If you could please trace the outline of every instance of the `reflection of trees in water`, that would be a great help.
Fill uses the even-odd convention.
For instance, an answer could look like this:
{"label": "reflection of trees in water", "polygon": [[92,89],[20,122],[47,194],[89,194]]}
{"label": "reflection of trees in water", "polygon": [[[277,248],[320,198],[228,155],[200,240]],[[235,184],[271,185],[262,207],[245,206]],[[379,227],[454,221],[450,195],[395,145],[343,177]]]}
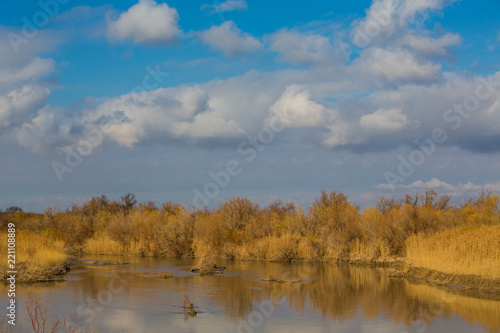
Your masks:
{"label": "reflection of trees in water", "polygon": [[[500,327],[500,302],[455,295],[438,288],[425,285],[414,285],[403,279],[390,278],[383,275],[383,271],[349,266],[319,265],[298,265],[287,267],[289,275],[312,279],[301,283],[277,283],[256,281],[255,277],[251,278],[227,277],[219,277],[220,286],[208,285],[214,282],[199,280],[208,287],[223,287],[225,292],[216,292],[208,294],[211,301],[223,304],[227,316],[235,320],[244,319],[251,313],[259,302],[279,299],[282,295],[286,297],[287,304],[298,313],[305,313],[307,305],[314,312],[339,322],[345,322],[355,317],[358,309],[362,309],[365,316],[369,318],[376,318],[382,315],[394,321],[408,326],[423,327],[430,325],[439,317],[450,317],[456,313],[469,322],[478,322],[487,327]],[[271,272],[279,275],[279,272]]]}
{"label": "reflection of trees in water", "polygon": [[424,284],[412,284],[405,281],[406,294],[411,298],[418,298],[425,306],[424,316],[431,317],[433,313],[441,316],[450,317],[457,314],[463,318],[469,323],[479,322],[489,329],[489,332],[500,332],[500,297],[491,297],[495,299],[483,299],[460,295],[456,295],[438,288],[431,287]]}
{"label": "reflection of trees in water", "polygon": [[[284,297],[288,306],[298,313],[304,313],[309,310],[338,322],[344,322],[356,317],[357,312],[360,308],[366,317],[374,319],[383,316],[394,322],[416,327],[424,327],[431,324],[439,317],[450,317],[458,314],[469,323],[476,322],[481,324],[495,332],[495,328],[500,328],[500,302],[464,296],[454,295],[441,289],[423,284],[413,284],[403,279],[385,277],[383,270],[349,266],[340,266],[329,264],[287,264],[248,262],[229,262],[227,271],[241,276],[224,275],[200,277],[185,272],[186,277],[165,279],[159,279],[148,277],[146,272],[135,272],[122,267],[100,267],[97,275],[91,268],[80,274],[85,280],[58,284],[36,285],[23,287],[23,293],[40,293],[43,299],[45,293],[50,294],[56,288],[64,287],[65,292],[71,292],[76,299],[85,300],[89,297],[96,298],[100,291],[108,288],[112,276],[126,279],[128,283],[123,295],[139,309],[144,309],[156,304],[157,309],[172,311],[172,306],[182,306],[185,292],[201,312],[206,311],[206,302],[213,303],[223,308],[225,315],[236,321],[247,318],[260,302],[271,300],[275,304]],[[260,280],[268,273],[275,275],[284,280],[305,280],[301,283],[283,283],[267,282]]]}

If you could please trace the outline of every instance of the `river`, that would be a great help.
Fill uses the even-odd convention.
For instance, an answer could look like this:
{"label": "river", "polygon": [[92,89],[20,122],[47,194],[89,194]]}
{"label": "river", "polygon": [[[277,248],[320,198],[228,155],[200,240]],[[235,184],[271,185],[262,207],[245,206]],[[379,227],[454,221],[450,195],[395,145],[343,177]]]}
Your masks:
{"label": "river", "polygon": [[[133,333],[160,332],[236,332],[302,332],[392,332],[396,333],[411,332],[500,332],[500,300],[480,298],[475,295],[455,294],[449,290],[387,276],[392,273],[387,269],[312,263],[285,263],[221,261],[217,264],[227,267],[222,275],[200,277],[189,270],[197,261],[187,260],[100,256],[91,259],[108,259],[124,261],[126,265],[73,265],[64,282],[17,286],[17,322],[14,332],[32,332],[24,304],[29,294],[38,295],[43,302],[49,305],[54,318],[66,317],[81,326],[90,325],[102,332],[129,332]],[[183,305],[186,294],[195,307],[196,316],[186,315]],[[268,272],[288,282],[282,283],[262,281]],[[174,277],[166,279],[155,277],[160,272],[172,272]],[[7,288],[3,286],[2,303],[7,303]]]}

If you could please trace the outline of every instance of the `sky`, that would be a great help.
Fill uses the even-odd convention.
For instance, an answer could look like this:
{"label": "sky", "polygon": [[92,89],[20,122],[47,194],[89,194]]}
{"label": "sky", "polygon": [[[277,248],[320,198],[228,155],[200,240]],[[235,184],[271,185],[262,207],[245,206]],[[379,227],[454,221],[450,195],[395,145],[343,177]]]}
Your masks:
{"label": "sky", "polygon": [[0,2],[0,209],[15,205],[31,211],[42,211],[50,205],[63,210],[103,193],[115,199],[131,191],[139,201],[176,202],[189,207],[215,207],[228,197],[245,196],[264,206],[275,200],[292,200],[306,208],[322,191],[341,191],[362,207],[374,205],[380,196],[397,197],[431,188],[442,194],[450,194],[458,201],[477,195],[483,187],[500,193],[500,0],[483,0],[480,5],[470,0],[280,1],[234,0],[222,1],[115,1],[44,0],[28,2]]}

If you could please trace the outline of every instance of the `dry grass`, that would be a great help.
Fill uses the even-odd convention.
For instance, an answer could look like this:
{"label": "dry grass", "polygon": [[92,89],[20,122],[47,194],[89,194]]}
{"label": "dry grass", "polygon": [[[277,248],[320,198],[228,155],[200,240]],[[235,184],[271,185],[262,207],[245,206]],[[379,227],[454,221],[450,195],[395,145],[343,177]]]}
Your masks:
{"label": "dry grass", "polygon": [[268,251],[270,260],[281,261],[289,261],[299,258],[298,248],[298,244],[300,240],[300,237],[293,235],[287,234],[280,237],[275,237],[270,241]]}
{"label": "dry grass", "polygon": [[126,250],[120,243],[116,241],[111,239],[107,234],[101,234],[97,235],[94,235],[94,237],[88,239],[84,244],[82,249],[85,253],[90,254],[125,254]]}
{"label": "dry grass", "polygon": [[[39,270],[60,265],[66,265],[68,258],[64,250],[64,241],[54,239],[44,233],[40,234],[23,230],[18,230],[16,233],[16,264],[26,263],[26,268],[31,271]],[[7,258],[7,233],[1,233],[0,238],[0,255],[5,258]]]}
{"label": "dry grass", "polygon": [[164,278],[164,279],[173,277],[173,274],[169,272],[165,272],[167,273],[157,273],[156,276],[158,278]]}
{"label": "dry grass", "polygon": [[197,273],[201,276],[211,275],[222,274],[225,269],[225,267],[221,267],[216,265],[214,256],[210,255],[206,255],[200,262],[200,265],[191,268],[191,272]]}
{"label": "dry grass", "polygon": [[[263,209],[246,198],[227,199],[217,209],[190,211],[181,206],[168,203],[159,211],[153,204],[141,204],[134,208],[101,196],[65,212],[48,211],[44,214],[0,212],[0,223],[15,222],[19,232],[19,261],[27,261],[27,269],[52,266],[66,260],[63,248],[92,255],[101,254],[188,258],[237,259],[249,260],[368,263],[392,263],[406,257],[413,266],[450,274],[474,274],[485,278],[498,279],[500,275],[499,251],[500,197],[487,191],[481,192],[478,198],[450,206],[450,196],[440,196],[433,190],[427,188],[423,194],[407,195],[401,200],[380,198],[376,206],[359,211],[359,207],[340,192],[322,193],[306,211],[291,203],[276,202]],[[209,274],[218,272],[213,262],[203,267]],[[0,240],[0,254],[6,255],[6,236]]]}
{"label": "dry grass", "polygon": [[379,258],[383,258],[387,257],[390,251],[387,245],[382,241],[377,239],[373,239],[366,242],[361,242],[358,238],[349,245],[349,253],[351,262],[362,261],[373,261]]}
{"label": "dry grass", "polygon": [[107,233],[95,234],[92,238],[87,239],[84,244],[82,249],[84,253],[94,255],[100,255],[104,254],[111,255],[136,254],[140,254],[141,250],[141,244],[137,242],[133,242],[126,246],[124,246],[118,242],[109,237]]}
{"label": "dry grass", "polygon": [[287,261],[316,261],[319,257],[311,237],[289,234],[285,234],[281,236],[271,236],[258,239],[246,244],[242,244],[239,249],[240,249],[236,259],[251,260]]}
{"label": "dry grass", "polygon": [[412,266],[424,268],[439,271],[446,273],[464,275],[478,275],[489,278],[496,279],[500,279],[500,225],[488,226],[458,228],[440,232],[427,236],[422,234],[410,237],[407,242],[407,258]]}
{"label": "dry grass", "polygon": [[255,240],[251,243],[245,244],[241,247],[240,255],[239,259],[264,260],[268,259],[268,251],[269,245],[273,237],[266,237],[259,239]]}

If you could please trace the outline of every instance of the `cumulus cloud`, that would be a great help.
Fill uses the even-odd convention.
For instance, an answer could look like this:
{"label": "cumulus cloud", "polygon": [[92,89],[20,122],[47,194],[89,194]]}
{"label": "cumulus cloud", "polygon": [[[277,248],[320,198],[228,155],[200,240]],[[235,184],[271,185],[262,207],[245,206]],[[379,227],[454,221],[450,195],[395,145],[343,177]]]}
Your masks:
{"label": "cumulus cloud", "polygon": [[28,149],[33,152],[40,153],[44,153],[62,143],[68,138],[68,131],[63,129],[72,126],[63,117],[62,112],[57,112],[49,107],[45,107],[39,111],[35,117],[13,130],[13,135],[20,146]]}
{"label": "cumulus cloud", "polygon": [[178,140],[190,143],[205,139],[241,137],[244,133],[237,121],[228,117],[223,117],[210,107],[208,96],[205,90],[197,85],[192,87],[181,87],[173,89],[161,89],[147,93],[143,98],[133,99],[131,95],[121,97],[119,101],[111,100],[98,107],[92,115],[96,122],[99,118],[107,120],[102,124],[103,131],[113,140],[124,146],[132,147],[138,143],[157,142],[174,142]]}
{"label": "cumulus cloud", "polygon": [[380,76],[392,81],[433,82],[441,77],[441,65],[426,61],[420,61],[412,54],[408,51],[402,49],[390,50],[378,48],[372,48],[364,50],[360,60],[360,64],[364,70]]}
{"label": "cumulus cloud", "polygon": [[363,137],[356,134],[356,127],[339,119],[335,122],[326,126],[328,133],[322,141],[325,146],[329,148],[334,148],[349,145],[354,145],[364,141]]}
{"label": "cumulus cloud", "polygon": [[[43,152],[50,148],[55,148],[59,150],[76,145],[83,136],[81,131],[88,127],[98,127],[103,134],[105,139],[130,148],[140,145],[163,144],[202,145],[207,141],[214,140],[218,141],[240,139],[244,136],[245,131],[233,115],[225,115],[223,109],[214,109],[210,104],[212,103],[207,92],[207,87],[197,86],[182,86],[177,88],[161,89],[143,93],[139,95],[132,93],[108,100],[98,105],[90,105],[79,113],[69,113],[56,108],[47,107],[39,111],[38,115],[15,131],[15,139],[23,146],[35,152]],[[224,98],[213,91],[211,98]]]}
{"label": "cumulus cloud", "polygon": [[[476,79],[463,76],[452,76],[431,84],[401,83],[397,89],[383,85],[361,97],[351,94],[359,92],[357,88],[345,91],[343,86],[332,88],[327,74],[321,83],[316,70],[286,70],[267,73],[251,72],[225,80],[214,80],[204,84],[161,89],[139,94],[131,93],[88,107],[81,113],[67,112],[65,117],[59,117],[54,110],[47,108],[39,112],[36,121],[29,122],[16,134],[23,146],[40,151],[39,145],[48,144],[60,147],[74,142],[77,129],[90,125],[101,126],[107,139],[127,147],[160,144],[193,145],[199,146],[236,144],[246,136],[257,132],[275,116],[287,120],[288,129],[302,129],[293,135],[301,135],[312,143],[329,148],[343,147],[356,151],[378,151],[396,148],[400,145],[414,146],[414,139],[428,137],[437,126],[445,129],[448,139],[443,145],[483,151],[496,151],[500,149],[495,138],[500,136],[500,73],[493,77]],[[491,97],[481,102],[476,111],[465,118],[452,108],[457,104],[463,104],[468,96],[473,96],[479,86],[481,94],[493,90]],[[349,71],[336,77],[336,81],[352,83],[356,81],[366,83],[371,73],[355,72],[360,69],[354,65]],[[459,126],[461,131],[454,131],[453,126]],[[63,141],[48,139],[57,136]],[[337,97],[340,101],[326,100]],[[48,126],[49,120],[53,121],[53,126]],[[481,86],[485,81],[488,87]]]}
{"label": "cumulus cloud", "polygon": [[275,103],[270,108],[270,116],[267,121],[275,117],[282,119],[286,127],[291,128],[298,128],[315,127],[324,123],[325,119],[325,107],[322,105],[315,102],[310,99],[310,92],[305,86],[293,84],[287,87],[285,91]]}
{"label": "cumulus cloud", "polygon": [[365,115],[360,118],[360,126],[364,128],[369,129],[388,131],[398,131],[410,127],[418,127],[419,124],[418,121],[413,121],[408,118],[406,114],[405,115],[401,109],[391,109],[389,110],[379,109],[371,114]]}
{"label": "cumulus cloud", "polygon": [[108,19],[108,37],[113,40],[117,40],[122,41],[128,39],[132,39],[135,43],[154,44],[170,44],[183,33],[178,25],[179,17],[177,10],[164,3],[159,4],[153,0],[139,0],[138,3],[119,15],[117,20]]}
{"label": "cumulus cloud", "polygon": [[208,44],[214,49],[222,52],[227,56],[232,57],[248,53],[254,52],[262,48],[262,43],[252,36],[246,33],[244,33],[231,21],[227,21],[218,26],[213,26],[207,30],[201,32],[200,36],[201,40]]}
{"label": "cumulus cloud", "polygon": [[[8,38],[0,39],[0,135],[5,135],[35,116],[38,111],[47,101],[50,97],[50,87],[54,81],[46,78],[54,71],[55,61],[50,58],[41,58],[38,54],[52,51],[61,40],[57,37],[49,37],[44,31],[40,31],[36,38],[29,41],[29,43],[12,46]],[[0,27],[0,33],[9,36],[17,35],[22,36],[22,32]]]}
{"label": "cumulus cloud", "polygon": [[415,23],[418,16],[421,20],[425,19],[429,12],[440,9],[457,0],[374,0],[368,10],[365,18],[358,23],[352,33],[352,39],[354,44],[360,47],[364,47],[368,44],[380,44],[392,38],[396,38],[407,32],[408,27],[411,23]]}
{"label": "cumulus cloud", "polygon": [[[437,126],[447,130],[448,140],[442,145],[489,152],[500,150],[500,72],[491,77],[474,77],[460,73],[444,73],[434,56],[448,54],[451,47],[460,41],[454,33],[432,38],[430,32],[410,33],[408,23],[401,23],[397,17],[390,16],[391,22],[401,28],[383,45],[377,44],[364,48],[358,58],[349,64],[332,61],[337,56],[328,37],[313,33],[300,33],[294,30],[281,30],[269,36],[270,48],[278,52],[283,60],[296,64],[319,64],[305,69],[287,69],[264,72],[252,70],[245,74],[225,79],[219,79],[196,85],[185,85],[142,93],[140,98],[131,93],[90,105],[81,112],[66,112],[50,107],[42,108],[50,92],[37,81],[52,70],[53,63],[48,60],[32,57],[10,73],[5,66],[5,74],[0,80],[18,81],[18,85],[1,94],[0,120],[2,124],[18,124],[14,135],[21,145],[35,151],[43,151],[43,146],[62,147],[74,144],[82,128],[88,125],[100,126],[107,140],[128,147],[159,144],[194,145],[202,147],[232,145],[261,129],[274,115],[287,120],[288,131],[316,145],[332,149],[341,147],[353,151],[379,151],[393,149],[401,145],[414,146],[415,138],[427,138]],[[262,44],[255,38],[243,32],[230,20],[200,33],[200,38],[214,48],[230,56],[248,53],[262,48]],[[404,8],[394,1],[374,1],[373,6],[385,5],[396,14],[396,6],[407,22],[417,19],[420,14],[439,7],[420,1],[414,5],[407,1],[402,1]],[[479,90],[483,94],[488,93],[487,98],[481,100],[475,110],[464,115],[453,105],[463,105]],[[117,20],[132,21],[131,17],[142,11],[134,8],[143,6],[164,9],[172,9],[165,4],[158,4],[152,1],[141,1]],[[485,80],[491,82],[485,86],[479,86]],[[38,90],[29,85],[41,85]],[[374,15],[371,8],[367,15]]]}
{"label": "cumulus cloud", "polygon": [[31,85],[26,85],[21,88],[13,90],[6,94],[0,97],[0,127],[8,127],[21,124],[25,121],[31,119],[32,115],[36,113],[44,104],[50,96],[50,90],[44,85],[33,84]]}
{"label": "cumulus cloud", "polygon": [[335,56],[336,53],[329,39],[323,36],[315,34],[304,34],[294,31],[284,29],[276,33],[271,36],[271,41],[270,50],[278,52],[280,53],[279,59],[294,64],[302,64],[319,63],[338,59]]}

